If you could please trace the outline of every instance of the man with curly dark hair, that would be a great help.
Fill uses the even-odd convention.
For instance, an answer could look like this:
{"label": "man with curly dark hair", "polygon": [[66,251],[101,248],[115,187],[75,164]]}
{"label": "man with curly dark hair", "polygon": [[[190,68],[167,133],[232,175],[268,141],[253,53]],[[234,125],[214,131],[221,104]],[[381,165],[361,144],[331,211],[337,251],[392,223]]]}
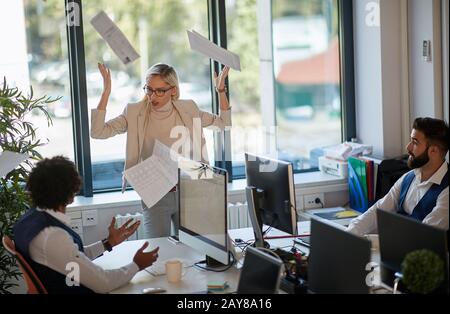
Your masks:
{"label": "man with curly dark hair", "polygon": [[[74,198],[80,187],[81,180],[74,163],[62,156],[57,156],[52,158],[39,161],[33,169],[27,182],[27,189],[31,197],[34,207],[24,214],[14,227],[14,237],[17,250],[24,256],[43,283],[48,293],[105,293],[117,288],[129,282],[137,272],[152,265],[158,257],[158,248],[150,252],[143,252],[148,246],[148,241],[137,251],[131,263],[118,269],[104,270],[91,261],[101,255],[106,250],[111,251],[113,247],[121,243],[136,231],[139,225],[139,221],[132,224],[130,219],[121,227],[116,230],[114,217],[108,229],[110,233],[106,239],[84,247],[80,236],[69,227],[70,217],[65,214],[67,205],[73,202]],[[78,281],[72,277],[74,269],[78,269]]]}

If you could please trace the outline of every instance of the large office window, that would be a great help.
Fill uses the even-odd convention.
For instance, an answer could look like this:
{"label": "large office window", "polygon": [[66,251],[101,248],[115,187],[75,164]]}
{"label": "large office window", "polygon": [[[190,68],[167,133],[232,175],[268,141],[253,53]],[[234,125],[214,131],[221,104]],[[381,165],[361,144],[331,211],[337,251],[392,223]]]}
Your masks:
{"label": "large office window", "polygon": [[243,175],[243,163],[244,155],[247,151],[275,157],[293,162],[295,171],[303,171],[317,168],[317,159],[321,152],[322,147],[340,143],[342,139],[340,63],[340,45],[337,0],[291,0],[261,1],[253,0],[237,1],[227,0],[227,30],[228,48],[240,55],[243,71],[239,73],[231,72],[230,83],[230,95],[233,106],[233,123],[231,148],[233,159],[233,174],[238,177]]}
{"label": "large office window", "polygon": [[[169,63],[177,69],[181,85],[181,98],[194,99],[203,111],[217,110],[218,104],[211,87],[212,77],[210,60],[192,51],[189,46],[186,30],[194,29],[240,56],[242,71],[229,71],[229,94],[232,111],[233,127],[229,135],[222,138],[206,131],[206,138],[210,161],[231,170],[234,178],[244,177],[244,152],[250,152],[292,161],[296,171],[315,170],[322,147],[338,143],[354,136],[354,109],[352,37],[352,0],[155,0],[149,1],[65,0],[70,6],[64,8],[64,0],[24,0],[0,2],[0,34],[5,42],[17,43],[0,51],[0,75],[7,77],[9,84],[25,89],[32,84],[36,95],[62,96],[61,100],[48,108],[55,123],[49,129],[41,116],[30,116],[31,120],[39,126],[39,136],[50,143],[40,149],[45,157],[60,154],[68,156],[76,162],[84,180],[82,193],[89,196],[94,192],[120,189],[125,153],[126,134],[105,140],[94,140],[89,137],[90,122],[90,109],[97,107],[102,91],[102,80],[97,68],[97,62],[107,63],[112,72],[112,91],[107,110],[107,120],[121,114],[127,103],[139,101],[144,97],[145,72],[153,64],[159,62]],[[90,23],[91,19],[102,10],[117,24],[140,55],[139,60],[124,66]],[[82,17],[81,27],[67,24],[65,15],[79,11]],[[231,163],[221,163],[223,156],[231,159]]]}
{"label": "large office window", "polygon": [[[122,113],[127,103],[141,101],[144,96],[143,88],[147,69],[157,62],[171,64],[177,71],[180,82],[180,98],[185,99],[193,99],[202,110],[211,111],[212,107],[211,98],[211,84],[209,60],[191,51],[189,45],[186,29],[194,29],[208,37],[208,25],[207,2],[203,0],[141,1],[133,2],[102,0],[104,1],[83,1],[83,20],[88,104],[89,109],[96,108],[101,95],[103,85],[101,76],[97,68],[97,62],[106,63],[112,72],[112,91],[107,108],[107,119],[114,118]],[[121,181],[125,152],[126,134],[103,140],[91,139],[90,144],[92,166],[93,188],[97,190],[113,189],[121,186]],[[118,26],[125,34],[141,57],[131,64],[123,65],[89,22],[102,9]],[[213,141],[212,134],[208,134],[209,152],[213,156]]]}
{"label": "large office window", "polygon": [[306,1],[290,0],[278,0],[272,2],[273,50],[273,63],[275,83],[275,100],[278,150],[281,158],[293,161],[296,170],[304,170],[317,167],[317,159],[321,147],[337,144],[342,142],[340,67],[338,17],[338,0],[310,0]]}
{"label": "large office window", "polygon": [[5,77],[10,87],[18,87],[25,95],[30,93],[30,86],[32,86],[35,97],[49,96],[53,98],[62,97],[59,101],[50,104],[47,108],[53,120],[53,125],[49,127],[46,118],[42,115],[32,114],[27,118],[37,129],[37,137],[45,144],[37,149],[45,158],[63,154],[73,160],[74,156],[73,136],[71,115],[72,111],[71,107],[70,84],[64,4],[62,1],[25,0],[23,1],[2,1],[0,5],[0,35],[3,43],[0,52],[0,75],[1,81]]}

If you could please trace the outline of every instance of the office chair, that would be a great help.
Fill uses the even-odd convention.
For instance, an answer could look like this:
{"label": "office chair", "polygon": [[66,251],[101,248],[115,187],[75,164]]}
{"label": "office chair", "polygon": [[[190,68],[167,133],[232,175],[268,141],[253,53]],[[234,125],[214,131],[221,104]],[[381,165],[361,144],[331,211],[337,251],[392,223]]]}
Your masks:
{"label": "office chair", "polygon": [[30,294],[47,294],[47,291],[44,286],[31,267],[22,255],[18,252],[16,250],[14,242],[5,234],[2,239],[3,245],[8,252],[16,258],[19,263],[19,267],[23,275],[27,285],[28,290],[27,293]]}

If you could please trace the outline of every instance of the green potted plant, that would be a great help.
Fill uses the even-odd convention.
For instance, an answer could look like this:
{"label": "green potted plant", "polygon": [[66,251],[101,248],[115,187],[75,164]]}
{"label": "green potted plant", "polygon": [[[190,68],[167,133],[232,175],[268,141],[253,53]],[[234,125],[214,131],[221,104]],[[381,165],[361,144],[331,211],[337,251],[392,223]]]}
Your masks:
{"label": "green potted plant", "polygon": [[[0,239],[4,235],[11,235],[13,225],[17,220],[30,206],[30,200],[25,190],[25,184],[32,166],[32,163],[43,158],[36,149],[39,147],[46,144],[36,137],[36,127],[27,119],[31,113],[40,113],[44,115],[49,127],[52,125],[52,121],[47,110],[47,105],[60,99],[58,98],[51,98],[46,96],[35,98],[32,87],[30,87],[30,93],[26,96],[17,88],[10,88],[7,84],[5,77],[3,83],[0,87],[0,151],[8,151],[26,154],[30,157],[27,161],[22,162],[18,167],[0,178]],[[0,245],[0,294],[9,293],[9,289],[17,285],[17,280],[21,274],[16,265],[16,261],[6,251],[2,245]]]}
{"label": "green potted plant", "polygon": [[396,277],[402,280],[407,293],[420,294],[429,294],[435,292],[437,288],[441,285],[445,277],[444,261],[434,252],[426,249],[412,251],[406,255],[401,265],[401,273],[396,273]]}

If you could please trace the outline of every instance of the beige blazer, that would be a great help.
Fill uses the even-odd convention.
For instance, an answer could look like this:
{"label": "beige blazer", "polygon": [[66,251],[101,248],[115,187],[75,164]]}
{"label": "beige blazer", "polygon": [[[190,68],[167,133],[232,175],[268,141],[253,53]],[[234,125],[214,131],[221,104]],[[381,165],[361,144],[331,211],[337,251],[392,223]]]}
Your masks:
{"label": "beige blazer", "polygon": [[[147,102],[143,100],[137,103],[131,103],[127,105],[122,114],[117,117],[105,122],[106,110],[91,109],[91,137],[95,139],[105,139],[127,132],[125,165],[124,170],[132,167],[140,161],[142,148],[148,123],[147,114]],[[208,159],[205,138],[203,132],[203,127],[214,127],[223,130],[227,127],[231,127],[231,110],[225,111],[221,111],[219,116],[211,113],[200,110],[194,101],[190,100],[177,100],[173,102],[174,107],[178,112],[185,127],[189,130],[191,146],[193,150],[197,149],[201,152],[205,152],[206,158],[202,157],[200,161],[208,163]],[[201,126],[200,130],[194,130],[194,118],[201,122]],[[122,192],[126,189],[126,181],[123,176],[122,183]],[[197,138],[201,135],[201,140]],[[198,146],[201,142],[201,147]]]}

